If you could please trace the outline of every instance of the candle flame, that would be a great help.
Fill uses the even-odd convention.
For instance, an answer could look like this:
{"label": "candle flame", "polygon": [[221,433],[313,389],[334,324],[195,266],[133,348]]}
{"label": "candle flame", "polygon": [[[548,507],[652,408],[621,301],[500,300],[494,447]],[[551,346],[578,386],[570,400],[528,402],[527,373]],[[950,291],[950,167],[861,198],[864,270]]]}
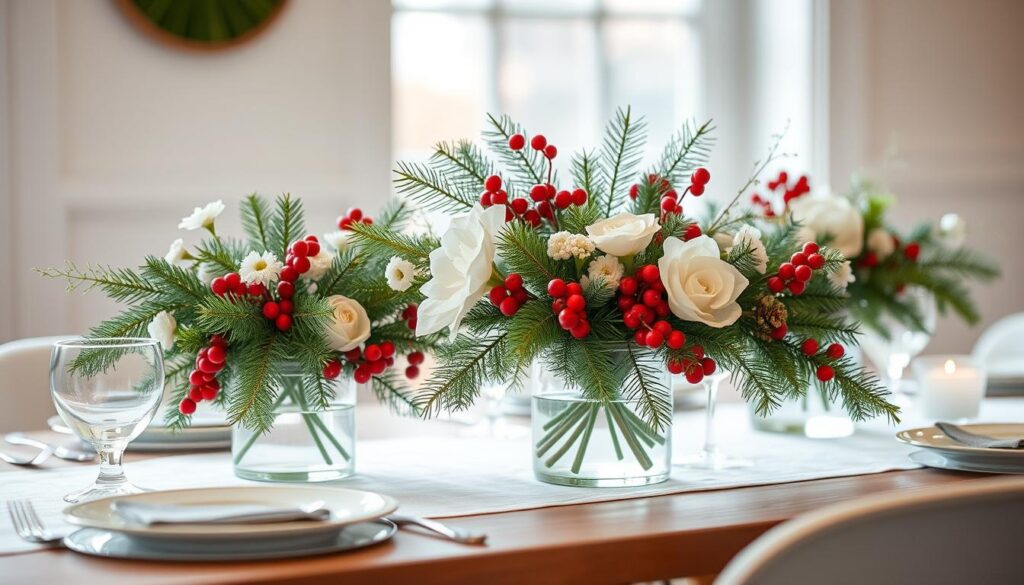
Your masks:
{"label": "candle flame", "polygon": [[945,361],[944,368],[945,372],[948,376],[954,374],[956,370],[956,364],[951,358]]}

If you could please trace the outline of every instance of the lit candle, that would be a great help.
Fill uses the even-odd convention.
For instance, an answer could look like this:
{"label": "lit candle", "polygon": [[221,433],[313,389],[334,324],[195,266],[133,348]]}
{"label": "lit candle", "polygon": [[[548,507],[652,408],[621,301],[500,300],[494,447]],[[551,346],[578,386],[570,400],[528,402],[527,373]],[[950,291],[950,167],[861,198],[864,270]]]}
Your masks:
{"label": "lit candle", "polygon": [[974,362],[970,356],[930,356],[919,358],[914,361],[914,370],[919,383],[918,408],[926,418],[939,421],[953,421],[977,417],[981,401],[985,393],[986,378],[984,369]]}

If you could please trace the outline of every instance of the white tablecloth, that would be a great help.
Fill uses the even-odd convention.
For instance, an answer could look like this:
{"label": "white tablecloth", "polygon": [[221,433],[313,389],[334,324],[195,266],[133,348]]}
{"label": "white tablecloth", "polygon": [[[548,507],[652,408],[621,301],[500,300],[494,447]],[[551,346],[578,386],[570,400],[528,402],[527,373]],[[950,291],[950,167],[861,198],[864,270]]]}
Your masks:
{"label": "white tablecloth", "polygon": [[[833,440],[811,440],[799,437],[752,431],[743,405],[732,404],[719,407],[719,443],[729,454],[754,460],[754,467],[713,471],[675,468],[671,480],[657,485],[629,488],[578,488],[549,485],[535,481],[531,468],[529,439],[505,440],[438,436],[364,440],[357,443],[357,476],[331,485],[377,491],[396,497],[403,513],[435,517],[450,517],[718,489],[867,474],[918,467],[906,457],[913,449],[894,440],[892,428],[867,428],[848,438]],[[233,476],[229,453],[213,453],[164,457],[129,464],[125,470],[133,482],[152,489],[244,485],[251,484]],[[65,468],[0,473],[0,500],[31,498],[48,527],[58,532],[70,529],[61,519],[62,495],[90,483],[97,472],[94,464]],[[703,429],[703,412],[676,415],[673,449],[676,457],[698,450]],[[987,400],[981,419],[1005,421],[1024,421],[1024,399]],[[16,537],[5,513],[0,521],[0,554],[36,549]]]}

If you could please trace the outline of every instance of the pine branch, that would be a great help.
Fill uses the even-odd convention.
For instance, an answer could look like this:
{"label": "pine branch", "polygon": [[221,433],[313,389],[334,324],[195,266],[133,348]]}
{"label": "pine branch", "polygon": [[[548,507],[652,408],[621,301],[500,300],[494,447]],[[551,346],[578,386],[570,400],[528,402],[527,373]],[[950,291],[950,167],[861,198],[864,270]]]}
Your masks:
{"label": "pine branch", "polygon": [[629,371],[625,380],[623,395],[635,403],[637,414],[657,432],[666,429],[671,422],[673,409],[671,393],[668,388],[659,382],[660,375],[659,370],[664,366],[648,351],[646,356],[641,355],[641,351],[633,343],[625,342]]}
{"label": "pine branch", "polygon": [[265,251],[271,250],[270,237],[267,226],[270,222],[266,200],[254,192],[246,197],[241,206],[241,219],[244,231],[249,239],[250,245],[254,250]]}
{"label": "pine branch", "polygon": [[547,256],[547,239],[535,230],[515,221],[501,232],[498,239],[498,250],[509,272],[519,273],[536,294],[546,290],[547,283],[552,279],[558,277],[569,276],[559,265],[557,261]]}
{"label": "pine branch", "polygon": [[318,293],[325,297],[345,293],[344,286],[355,270],[362,266],[359,256],[356,255],[353,250],[349,249],[338,253],[332,262],[331,266],[318,281]]}
{"label": "pine branch", "polygon": [[395,183],[397,193],[402,197],[410,199],[431,210],[450,212],[466,211],[472,209],[477,200],[475,196],[462,191],[443,174],[421,164],[398,162]]}
{"label": "pine branch", "polygon": [[303,236],[305,232],[302,205],[300,200],[292,198],[287,192],[276,199],[276,206],[272,222],[269,231],[271,251],[275,253],[280,260],[287,257],[287,250],[291,243]]}
{"label": "pine branch", "polygon": [[380,226],[357,223],[353,223],[351,227],[353,234],[354,243],[359,246],[359,251],[371,257],[386,258],[396,254],[422,267],[428,263],[430,253],[441,245],[436,238],[422,236],[418,237],[408,236]]}
{"label": "pine branch", "polygon": [[228,411],[228,420],[231,425],[239,424],[258,433],[268,432],[274,421],[273,404],[282,383],[281,372],[287,357],[281,354],[277,335],[266,335],[248,351],[239,353],[236,359],[238,375],[234,390],[229,396]]}
{"label": "pine branch", "polygon": [[683,185],[689,180],[689,175],[700,166],[707,164],[715,141],[711,133],[715,130],[710,119],[698,128],[694,128],[694,121],[688,121],[669,142],[663,151],[656,175],[669,180],[672,185]]}
{"label": "pine branch", "polygon": [[405,386],[398,375],[393,370],[389,370],[384,373],[371,378],[371,389],[379,401],[387,405],[392,412],[401,415],[422,416],[423,414],[416,402],[411,390]]}
{"label": "pine branch", "polygon": [[489,176],[494,174],[494,165],[471,141],[461,140],[454,143],[439,142],[430,160],[434,169],[443,174],[462,188],[471,189],[478,192],[483,190],[485,179]]}
{"label": "pine branch", "polygon": [[182,302],[193,302],[202,300],[210,294],[206,287],[192,271],[168,263],[165,259],[148,256],[141,270],[142,277],[153,284],[156,288],[160,289],[162,298]]}
{"label": "pine branch", "polygon": [[438,364],[433,374],[415,398],[414,402],[422,414],[427,417],[436,415],[441,410],[463,410],[471,404],[478,394],[480,387],[488,380],[488,368],[495,366],[490,361],[500,361],[508,347],[506,341],[507,333],[478,339],[465,337],[456,339],[452,344],[441,350]]}
{"label": "pine branch", "polygon": [[232,343],[258,340],[273,334],[269,321],[263,317],[258,306],[245,302],[238,301],[233,295],[226,297],[219,297],[211,295],[199,305],[196,323],[202,330],[209,331],[224,332]]}
{"label": "pine branch", "polygon": [[[522,127],[515,123],[506,114],[497,119],[491,114],[486,115],[491,128],[483,132],[484,139],[488,146],[511,171],[516,179],[527,185],[545,184],[549,182],[545,178],[544,166],[546,162],[538,151],[526,147],[515,152],[508,147],[509,138],[516,133],[527,135]],[[557,184],[556,180],[552,178],[551,184]]]}
{"label": "pine branch", "polygon": [[[197,259],[202,263],[219,267],[226,273],[237,272],[246,252],[238,243],[225,239],[215,238],[204,241],[197,245]],[[266,248],[261,248],[260,251],[269,250]]]}
{"label": "pine branch", "polygon": [[705,230],[709,233],[715,233],[728,218],[739,199],[746,191],[750,187],[758,183],[758,178],[767,166],[779,158],[778,150],[785,133],[784,132],[774,136],[775,139],[766,156],[761,160],[755,161],[752,172],[743,186],[737,192],[733,199],[724,207],[716,220]]}
{"label": "pine branch", "polygon": [[43,277],[66,280],[68,292],[76,290],[83,286],[83,293],[98,288],[109,297],[117,301],[131,303],[147,300],[151,300],[160,295],[162,291],[137,273],[129,269],[98,266],[90,266],[81,271],[76,265],[69,261],[63,269],[57,268],[34,269]]}
{"label": "pine branch", "polygon": [[603,142],[601,156],[604,180],[608,187],[601,205],[607,218],[611,216],[620,193],[624,191],[625,178],[634,174],[642,158],[645,135],[645,125],[642,119],[632,119],[631,110],[628,106],[625,111],[618,109],[613,119],[607,126]]}
{"label": "pine branch", "polygon": [[378,219],[375,224],[388,229],[399,231],[404,228],[405,224],[412,218],[413,210],[408,203],[400,199],[391,199],[378,215]]}

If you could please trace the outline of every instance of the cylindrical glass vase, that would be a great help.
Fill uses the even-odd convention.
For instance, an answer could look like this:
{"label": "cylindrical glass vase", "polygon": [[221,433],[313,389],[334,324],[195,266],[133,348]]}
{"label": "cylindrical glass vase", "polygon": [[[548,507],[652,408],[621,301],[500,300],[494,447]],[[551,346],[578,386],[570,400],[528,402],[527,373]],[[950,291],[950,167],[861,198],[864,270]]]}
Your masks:
{"label": "cylindrical glass vase", "polygon": [[752,424],[755,429],[761,431],[802,435],[809,438],[825,439],[846,437],[852,435],[855,430],[854,422],[846,413],[842,404],[832,403],[815,388],[810,388],[804,397],[785,400],[780,406],[767,416],[761,416],[756,413],[753,404],[748,405]]}
{"label": "cylindrical glass vase", "polygon": [[[533,466],[536,477],[543,482],[568,486],[607,487],[637,486],[662,482],[669,478],[671,467],[671,421],[656,430],[637,413],[637,403],[624,397],[609,401],[593,400],[538,364],[531,368],[533,451]],[[671,394],[666,391],[665,395],[654,399],[665,401],[664,408],[671,413]],[[663,385],[667,387],[667,372]]]}
{"label": "cylindrical glass vase", "polygon": [[232,457],[236,476],[251,480],[281,482],[316,482],[334,480],[351,476],[355,471],[355,406],[356,384],[349,380],[324,380],[334,395],[326,409],[317,409],[303,392],[302,376],[290,372],[282,377],[282,382],[277,391],[278,400],[275,406],[273,426],[266,433],[260,434],[236,424],[232,432]]}

